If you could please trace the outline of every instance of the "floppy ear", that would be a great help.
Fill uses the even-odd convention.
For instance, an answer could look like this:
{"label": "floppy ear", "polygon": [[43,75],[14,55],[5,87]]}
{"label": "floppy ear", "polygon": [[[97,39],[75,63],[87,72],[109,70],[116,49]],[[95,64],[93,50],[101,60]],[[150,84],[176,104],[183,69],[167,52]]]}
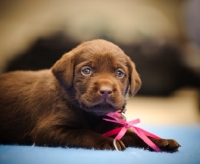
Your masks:
{"label": "floppy ear", "polygon": [[139,75],[136,70],[135,65],[128,56],[128,60],[129,66],[128,65],[129,69],[129,81],[130,87],[129,94],[130,96],[134,96],[140,88],[142,83],[140,78]]}
{"label": "floppy ear", "polygon": [[64,85],[68,88],[70,88],[72,86],[74,73],[74,60],[75,56],[73,50],[63,55],[60,60],[59,60],[55,63],[51,69],[56,78]]}

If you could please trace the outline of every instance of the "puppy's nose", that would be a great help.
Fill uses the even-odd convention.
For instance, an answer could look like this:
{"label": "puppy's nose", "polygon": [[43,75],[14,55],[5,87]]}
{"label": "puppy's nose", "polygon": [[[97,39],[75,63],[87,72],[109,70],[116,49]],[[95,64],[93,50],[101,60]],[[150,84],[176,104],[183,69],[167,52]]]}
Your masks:
{"label": "puppy's nose", "polygon": [[107,86],[102,86],[99,90],[99,94],[101,95],[105,98],[109,97],[113,92],[111,87]]}

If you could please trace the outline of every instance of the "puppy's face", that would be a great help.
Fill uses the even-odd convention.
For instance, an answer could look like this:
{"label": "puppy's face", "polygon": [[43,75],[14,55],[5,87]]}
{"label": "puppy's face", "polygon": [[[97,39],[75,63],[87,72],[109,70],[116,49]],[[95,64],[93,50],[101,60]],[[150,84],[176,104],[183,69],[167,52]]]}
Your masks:
{"label": "puppy's face", "polygon": [[124,53],[120,48],[113,44],[109,42],[102,40],[95,40],[87,42],[80,45],[79,46],[63,56],[52,68],[54,74],[62,84],[69,88],[73,87],[75,91],[75,98],[79,103],[80,107],[85,110],[96,113],[100,115],[104,115],[109,112],[112,112],[123,109],[125,102],[125,97],[128,92],[132,95],[134,95],[140,87],[141,83],[140,79],[135,69],[133,62]]}

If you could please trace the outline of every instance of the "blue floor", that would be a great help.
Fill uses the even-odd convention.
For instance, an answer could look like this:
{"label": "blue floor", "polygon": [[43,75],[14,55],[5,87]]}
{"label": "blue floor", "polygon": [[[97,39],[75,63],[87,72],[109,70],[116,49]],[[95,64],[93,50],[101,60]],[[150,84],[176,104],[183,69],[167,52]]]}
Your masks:
{"label": "blue floor", "polygon": [[50,163],[59,164],[72,164],[70,163],[79,164],[77,163],[84,164],[143,164],[150,163],[157,164],[157,163],[164,164],[200,164],[200,124],[195,126],[179,127],[147,127],[143,128],[161,137],[166,138],[174,138],[179,142],[181,146],[179,152],[173,153],[160,153],[152,152],[140,149],[133,148],[129,148],[122,152],[112,151],[104,151],[90,150],[70,148],[55,148],[23,146],[19,146],[15,145],[11,146],[4,145],[0,145],[0,164],[52,164]]}

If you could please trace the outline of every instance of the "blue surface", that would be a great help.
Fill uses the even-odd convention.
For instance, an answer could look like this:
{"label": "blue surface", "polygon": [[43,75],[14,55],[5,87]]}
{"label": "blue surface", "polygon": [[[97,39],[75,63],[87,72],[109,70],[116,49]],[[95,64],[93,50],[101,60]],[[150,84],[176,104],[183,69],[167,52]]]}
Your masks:
{"label": "blue surface", "polygon": [[78,163],[85,164],[107,164],[105,163],[114,164],[142,164],[151,163],[158,164],[156,163],[167,164],[200,164],[200,125],[195,126],[179,127],[149,127],[143,128],[161,137],[166,138],[173,138],[177,140],[181,145],[179,152],[173,153],[160,153],[152,152],[140,149],[132,148],[127,148],[124,152],[111,151],[87,150],[83,149],[67,148],[57,148],[22,146],[12,145],[14,146],[0,145],[0,164],[52,164],[50,163],[58,164],[62,163],[65,164],[69,164],[73,163],[78,164]]}

